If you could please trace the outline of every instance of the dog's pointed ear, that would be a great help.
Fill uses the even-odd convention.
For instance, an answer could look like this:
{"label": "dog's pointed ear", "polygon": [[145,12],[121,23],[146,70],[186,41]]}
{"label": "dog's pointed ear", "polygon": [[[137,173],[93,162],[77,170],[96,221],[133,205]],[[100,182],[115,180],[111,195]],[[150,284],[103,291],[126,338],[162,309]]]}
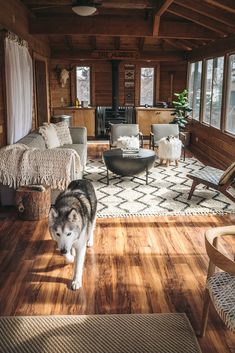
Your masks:
{"label": "dog's pointed ear", "polygon": [[52,206],[49,212],[49,217],[48,215],[49,219],[49,224],[53,222],[54,222],[54,221],[58,216],[58,211]]}
{"label": "dog's pointed ear", "polygon": [[71,222],[76,222],[78,218],[78,214],[76,210],[74,208],[69,212],[68,216],[68,220]]}

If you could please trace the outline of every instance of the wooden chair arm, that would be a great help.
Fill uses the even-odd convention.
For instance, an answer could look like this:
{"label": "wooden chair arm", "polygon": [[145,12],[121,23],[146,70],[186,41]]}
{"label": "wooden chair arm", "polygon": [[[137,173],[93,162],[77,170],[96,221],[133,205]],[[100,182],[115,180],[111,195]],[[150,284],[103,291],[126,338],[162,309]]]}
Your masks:
{"label": "wooden chair arm", "polygon": [[[211,262],[213,263],[213,265],[231,274],[235,275],[235,262],[224,254],[218,250],[217,243],[219,237],[224,236],[232,235],[235,236],[235,226],[228,226],[224,227],[221,227],[213,228],[205,232],[205,242],[206,250]],[[208,276],[212,275],[211,271],[208,271]],[[211,269],[213,269],[213,266],[211,266]]]}

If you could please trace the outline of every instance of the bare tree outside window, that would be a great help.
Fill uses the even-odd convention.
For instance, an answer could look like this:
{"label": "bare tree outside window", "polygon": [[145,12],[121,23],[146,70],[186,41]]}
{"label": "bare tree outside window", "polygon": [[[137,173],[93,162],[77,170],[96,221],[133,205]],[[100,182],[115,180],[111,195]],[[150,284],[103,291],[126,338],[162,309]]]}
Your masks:
{"label": "bare tree outside window", "polygon": [[205,68],[206,72],[205,79],[204,104],[204,108],[203,121],[213,127],[220,129],[221,119],[222,98],[223,90],[223,81],[224,61],[224,57],[217,57],[217,58],[206,60],[206,66]]}
{"label": "bare tree outside window", "polygon": [[83,101],[87,101],[89,105],[90,103],[90,67],[84,66],[78,66],[76,69],[76,83],[77,97],[81,103],[82,100]]}
{"label": "bare tree outside window", "polygon": [[202,61],[201,61],[194,63],[190,64],[189,73],[188,97],[189,101],[189,105],[192,110],[192,116],[195,120],[199,120],[200,111],[201,99],[201,90],[202,70]]}
{"label": "bare tree outside window", "polygon": [[141,68],[141,72],[140,89],[140,105],[142,106],[146,104],[150,106],[153,106],[154,98],[154,68],[153,68],[147,67],[149,68]]}
{"label": "bare tree outside window", "polygon": [[235,56],[234,54],[229,56],[229,66],[228,79],[227,96],[226,117],[226,121],[225,128],[227,132],[235,134]]}

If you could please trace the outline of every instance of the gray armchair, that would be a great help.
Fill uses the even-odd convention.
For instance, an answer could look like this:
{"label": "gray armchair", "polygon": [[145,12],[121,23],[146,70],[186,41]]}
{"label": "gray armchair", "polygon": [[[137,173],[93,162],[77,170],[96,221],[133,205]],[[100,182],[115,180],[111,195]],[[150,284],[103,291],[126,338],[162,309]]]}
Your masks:
{"label": "gray armchair", "polygon": [[[158,143],[161,138],[169,136],[172,136],[180,138],[180,135],[179,128],[178,124],[152,124],[151,127],[150,138],[149,142],[149,146],[150,150],[152,148],[153,150],[158,147]],[[185,149],[183,144],[184,158],[185,161]]]}
{"label": "gray armchair", "polygon": [[140,141],[140,146],[142,149],[143,145],[143,135],[139,130],[139,125],[137,124],[115,124],[111,125],[110,135],[110,139],[109,143],[110,149],[113,148],[117,147],[117,141],[119,137],[127,136],[130,137],[134,136],[139,137]]}

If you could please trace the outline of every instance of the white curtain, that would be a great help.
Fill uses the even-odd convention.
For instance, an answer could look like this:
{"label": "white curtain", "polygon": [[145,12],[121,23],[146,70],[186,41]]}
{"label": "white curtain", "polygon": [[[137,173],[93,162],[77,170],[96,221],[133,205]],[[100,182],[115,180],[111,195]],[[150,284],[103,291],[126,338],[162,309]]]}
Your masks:
{"label": "white curtain", "polygon": [[20,45],[17,39],[7,37],[5,40],[5,63],[6,85],[7,111],[7,143],[11,144],[16,142],[23,137],[28,134],[32,127],[32,114],[33,92],[33,75],[32,60],[27,47],[23,41]]}

